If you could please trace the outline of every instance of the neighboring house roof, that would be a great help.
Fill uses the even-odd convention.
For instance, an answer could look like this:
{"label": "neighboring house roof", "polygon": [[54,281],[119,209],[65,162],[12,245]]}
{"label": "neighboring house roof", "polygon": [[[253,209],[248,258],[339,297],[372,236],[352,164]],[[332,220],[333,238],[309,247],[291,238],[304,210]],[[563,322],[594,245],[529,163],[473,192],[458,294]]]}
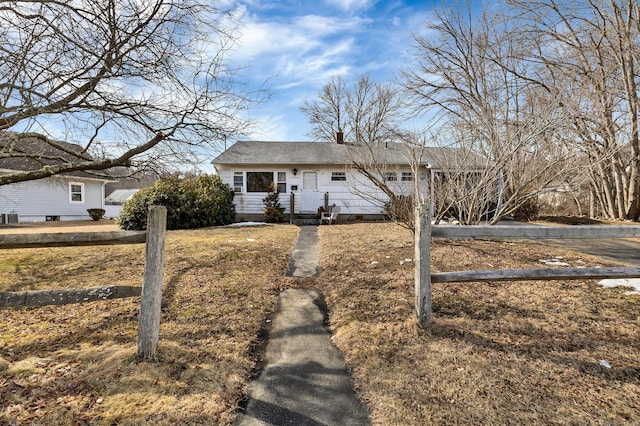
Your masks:
{"label": "neighboring house roof", "polygon": [[[0,132],[0,169],[16,171],[25,171],[36,170],[48,165],[62,164],[66,162],[76,162],[80,160],[91,160],[92,158],[87,154],[82,154],[82,146],[61,141],[54,142],[67,150],[77,153],[77,155],[58,149],[42,140],[34,137],[26,138],[11,138],[11,132]],[[107,177],[97,176],[93,174],[82,171],[75,171],[62,174],[68,176],[96,179],[110,181],[111,179]]]}
{"label": "neighboring house roof", "polygon": [[[346,143],[342,144],[325,142],[278,142],[256,141],[238,141],[211,162],[215,165],[261,165],[265,164],[274,165],[346,165],[351,164],[353,158],[371,158],[373,155],[379,164],[398,165],[405,165],[410,163],[411,156],[408,146],[404,144],[390,142],[380,145],[373,153],[368,146]],[[449,148],[429,147],[423,147],[420,164],[434,168],[439,168],[440,164],[457,151]],[[420,148],[416,148],[416,153],[420,153]],[[456,154],[460,155],[462,150]]]}
{"label": "neighboring house roof", "polygon": [[126,177],[118,177],[118,175],[112,174],[114,177],[114,181],[110,182],[105,185],[105,195],[109,195],[116,190],[121,189],[129,190],[152,186],[160,177],[160,175],[152,171],[141,174],[136,174],[135,177],[131,175],[131,170],[128,168]]}
{"label": "neighboring house roof", "polygon": [[115,190],[105,198],[105,203],[110,204],[121,204],[125,201],[130,199],[139,189],[119,189]]}

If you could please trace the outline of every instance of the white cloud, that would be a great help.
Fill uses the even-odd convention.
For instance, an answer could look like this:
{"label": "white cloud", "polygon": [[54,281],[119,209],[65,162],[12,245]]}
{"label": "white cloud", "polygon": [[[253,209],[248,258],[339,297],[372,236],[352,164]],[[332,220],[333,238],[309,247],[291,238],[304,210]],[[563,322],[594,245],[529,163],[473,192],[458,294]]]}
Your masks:
{"label": "white cloud", "polygon": [[334,6],[346,11],[364,9],[372,5],[376,0],[327,0],[327,3]]}
{"label": "white cloud", "polygon": [[297,0],[278,2],[259,0],[241,0],[237,5],[235,16],[240,24],[238,28],[239,40],[228,58],[233,65],[244,66],[237,77],[248,81],[252,88],[266,81],[271,97],[269,101],[252,110],[261,133],[250,134],[250,138],[268,140],[304,140],[309,128],[308,119],[299,110],[305,99],[315,98],[322,87],[333,75],[344,75],[350,80],[367,73],[380,82],[392,81],[393,74],[402,65],[414,61],[408,52],[412,43],[411,33],[423,31],[425,19],[429,18],[428,5],[408,5],[406,1],[380,2],[376,0],[327,0],[315,2],[301,2]]}
{"label": "white cloud", "polygon": [[352,38],[339,41],[335,44],[330,46],[326,46],[317,53],[299,55],[294,53],[283,56],[285,60],[284,66],[281,70],[285,76],[296,76],[305,80],[326,81],[326,76],[336,74],[338,69],[344,69],[345,67],[341,62],[340,57],[347,57],[352,48],[353,42]]}
{"label": "white cloud", "polygon": [[247,135],[249,139],[256,140],[281,141],[287,133],[288,128],[286,116],[280,115],[261,115],[253,118],[256,122],[256,128],[254,131]]}
{"label": "white cloud", "polygon": [[290,22],[260,21],[253,17],[249,17],[245,15],[244,24],[241,30],[242,34],[238,42],[238,46],[233,54],[235,59],[251,59],[261,55],[288,52],[304,53],[314,49],[323,47],[327,37],[346,34],[358,30],[366,20],[357,17],[353,18],[334,18],[312,15],[294,17]]}
{"label": "white cloud", "polygon": [[[250,66],[250,73],[262,73],[264,78],[276,75],[283,77],[292,77],[298,80],[324,78],[338,70],[344,70],[346,62],[355,48],[353,34],[361,30],[370,20],[358,17],[345,18],[314,15],[306,15],[294,17],[285,22],[278,20],[262,20],[245,12],[238,45],[231,54],[232,60],[237,63],[244,63]],[[288,81],[287,85],[295,85],[295,81]]]}

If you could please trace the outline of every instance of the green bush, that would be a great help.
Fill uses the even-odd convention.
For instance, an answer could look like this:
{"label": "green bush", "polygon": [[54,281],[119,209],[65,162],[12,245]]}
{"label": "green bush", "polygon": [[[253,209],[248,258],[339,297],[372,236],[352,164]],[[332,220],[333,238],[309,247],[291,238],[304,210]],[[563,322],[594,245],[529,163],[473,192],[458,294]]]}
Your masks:
{"label": "green bush", "polygon": [[134,194],[132,198],[124,203],[121,213],[117,219],[117,224],[124,230],[142,230],[146,229],[148,206],[153,205],[167,206],[167,229],[189,229],[228,224],[234,221],[235,215],[235,208],[233,204],[234,193],[229,185],[222,182],[219,176],[203,175],[193,179],[185,179],[174,177],[160,179],[151,187],[144,188]]}

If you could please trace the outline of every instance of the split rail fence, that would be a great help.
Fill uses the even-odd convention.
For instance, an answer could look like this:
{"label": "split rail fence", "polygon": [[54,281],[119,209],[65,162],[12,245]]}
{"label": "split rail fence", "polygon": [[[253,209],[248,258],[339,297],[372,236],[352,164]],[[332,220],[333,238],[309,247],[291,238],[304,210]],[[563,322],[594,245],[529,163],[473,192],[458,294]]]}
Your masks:
{"label": "split rail fence", "polygon": [[32,307],[52,305],[61,305],[141,296],[138,335],[138,355],[146,360],[155,357],[159,335],[166,228],[166,206],[149,206],[147,231],[128,231],[28,234],[0,234],[0,249],[100,245],[146,243],[145,264],[142,287],[136,286],[119,286],[113,285],[76,289],[11,292],[0,293],[0,308],[19,307]]}
{"label": "split rail fence", "polygon": [[619,278],[640,278],[640,267],[561,268],[563,269],[545,268],[500,270],[478,270],[430,273],[430,243],[432,238],[466,239],[570,239],[627,238],[640,237],[640,226],[528,226],[523,225],[513,226],[475,226],[431,225],[431,217],[428,204],[424,204],[417,207],[415,226],[415,304],[416,318],[419,325],[424,328],[430,325],[432,318],[432,283],[503,281],[536,280],[565,280]]}

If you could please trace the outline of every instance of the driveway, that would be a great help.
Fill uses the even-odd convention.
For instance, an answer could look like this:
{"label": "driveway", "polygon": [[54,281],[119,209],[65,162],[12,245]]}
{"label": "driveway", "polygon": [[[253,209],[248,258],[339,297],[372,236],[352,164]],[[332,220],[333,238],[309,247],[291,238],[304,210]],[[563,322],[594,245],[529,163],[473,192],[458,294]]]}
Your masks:
{"label": "driveway", "polygon": [[[536,243],[546,244],[569,249],[579,252],[626,264],[630,266],[640,266],[640,239],[628,239],[613,238],[609,239],[545,239],[535,240]],[[511,226],[524,225],[538,225],[547,226],[550,224],[537,222],[527,223],[512,221],[502,221],[499,225]],[[598,225],[603,223],[596,222]]]}
{"label": "driveway", "polygon": [[640,241],[629,239],[564,239],[560,240],[552,239],[546,240],[538,240],[538,242],[560,247],[571,249],[583,253],[593,255],[606,259],[624,263],[633,266],[640,266]]}

